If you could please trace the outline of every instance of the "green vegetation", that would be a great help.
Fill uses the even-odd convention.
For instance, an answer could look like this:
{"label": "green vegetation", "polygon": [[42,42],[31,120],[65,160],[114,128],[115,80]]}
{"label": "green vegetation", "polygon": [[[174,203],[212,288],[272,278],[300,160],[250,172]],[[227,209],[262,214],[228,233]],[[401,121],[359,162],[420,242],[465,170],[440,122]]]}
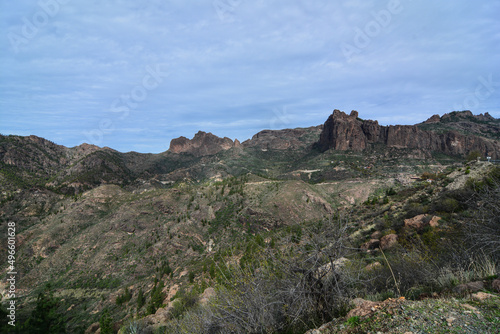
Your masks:
{"label": "green vegetation", "polygon": [[117,305],[121,305],[130,301],[132,297],[132,295],[129,289],[127,288],[125,288],[125,290],[123,294],[118,296],[116,299],[116,303]]}
{"label": "green vegetation", "polygon": [[[20,285],[26,292],[19,300],[19,326],[53,326],[59,332],[83,333],[92,323],[101,322],[101,333],[121,324],[125,333],[153,332],[148,319],[156,319],[168,312],[169,321],[154,329],[157,333],[302,333],[332,320],[354,332],[386,330],[388,313],[374,321],[358,316],[345,318],[354,296],[376,301],[402,297],[416,302],[428,296],[457,296],[455,290],[461,284],[477,280],[486,282],[484,290],[491,292],[491,281],[497,277],[499,228],[498,194],[500,171],[483,162],[462,164],[464,157],[434,156],[426,161],[405,157],[416,153],[411,150],[389,150],[376,146],[366,152],[266,151],[249,147],[200,158],[186,154],[177,156],[170,154],[145,156],[104,151],[80,156],[64,168],[56,166],[56,161],[64,161],[61,151],[43,146],[30,148],[39,152],[40,166],[47,165],[43,174],[36,167],[24,168],[3,163],[0,167],[0,181],[6,190],[1,194],[2,222],[15,221],[17,225]],[[484,314],[486,322],[496,322],[493,303]],[[381,251],[382,238],[390,236],[394,244]],[[417,226],[411,227],[404,221],[419,216]],[[208,287],[212,298],[199,298]],[[40,285],[51,281],[51,289],[41,290]],[[461,162],[444,168],[436,160],[447,164]],[[379,243],[366,246],[372,239]]]}
{"label": "green vegetation", "polygon": [[58,312],[59,304],[58,299],[53,296],[52,290],[50,285],[47,285],[43,291],[39,293],[36,302],[35,308],[31,313],[30,317],[24,324],[20,326],[22,332],[39,334],[52,333],[66,333],[66,329],[64,321]]}
{"label": "green vegetation", "polygon": [[114,333],[113,328],[113,320],[108,309],[106,307],[102,312],[102,313],[99,320],[100,329],[100,333],[105,334],[112,334]]}

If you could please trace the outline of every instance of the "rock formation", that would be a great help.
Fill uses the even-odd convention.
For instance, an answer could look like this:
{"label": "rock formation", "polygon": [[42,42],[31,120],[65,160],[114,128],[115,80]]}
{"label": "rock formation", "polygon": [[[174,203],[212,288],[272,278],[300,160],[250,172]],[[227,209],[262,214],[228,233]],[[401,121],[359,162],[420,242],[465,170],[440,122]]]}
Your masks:
{"label": "rock formation", "polygon": [[239,140],[234,142],[229,138],[226,137],[222,138],[216,136],[211,133],[207,133],[200,130],[191,140],[182,136],[171,141],[169,151],[173,153],[189,153],[197,157],[217,154],[222,151],[240,145]]}
{"label": "rock formation", "polygon": [[[484,156],[490,156],[495,159],[500,157],[500,143],[496,139],[500,133],[500,123],[488,114],[484,115],[474,116],[469,111],[446,114],[441,117],[435,115],[420,125],[398,125],[382,126],[376,121],[358,119],[358,112],[354,111],[349,115],[339,110],[335,110],[326,121],[316,146],[321,152],[329,149],[361,151],[370,148],[374,144],[383,144],[390,148],[411,149],[416,149],[428,152],[438,152],[453,155],[465,155],[473,151],[478,151]],[[437,131],[424,127],[438,123],[447,124],[452,121],[456,129],[449,126]],[[495,124],[480,124],[490,119]],[[492,138],[487,138],[482,134],[492,134]],[[464,130],[468,128],[468,133]]]}
{"label": "rock formation", "polygon": [[249,140],[245,141],[241,144],[245,147],[252,147],[264,150],[275,150],[298,149],[303,149],[310,148],[318,139],[322,129],[322,125],[306,128],[287,129],[279,130],[264,130],[257,133]]}

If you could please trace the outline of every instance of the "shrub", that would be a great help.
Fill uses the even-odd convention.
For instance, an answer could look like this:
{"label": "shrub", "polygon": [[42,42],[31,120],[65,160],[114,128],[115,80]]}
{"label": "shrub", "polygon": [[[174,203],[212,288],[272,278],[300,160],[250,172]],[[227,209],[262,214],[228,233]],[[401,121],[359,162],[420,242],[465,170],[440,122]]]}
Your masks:
{"label": "shrub", "polygon": [[105,308],[102,313],[99,322],[101,332],[99,333],[104,334],[112,334],[113,332],[113,321],[110,314],[108,309],[106,308]]}
{"label": "shrub", "polygon": [[128,288],[125,288],[124,294],[117,296],[116,300],[116,304],[119,305],[120,305],[127,302],[132,298],[132,294],[130,292]]}
{"label": "shrub", "polygon": [[493,169],[481,182],[472,182],[467,185],[472,191],[472,196],[468,199],[470,210],[474,212],[471,218],[465,220],[462,226],[464,233],[468,242],[474,250],[479,250],[492,257],[492,258],[500,259],[500,168]]}
{"label": "shrub", "polygon": [[173,318],[180,318],[185,313],[196,306],[198,303],[198,296],[194,290],[188,293],[183,290],[178,290],[180,291],[176,294],[176,298],[173,304],[173,308],[170,313]]}
{"label": "shrub", "polygon": [[217,295],[208,306],[201,308],[193,307],[186,312],[186,298],[180,297],[174,304],[174,315],[177,319],[167,325],[166,332],[171,333],[297,333],[322,324],[337,316],[347,314],[348,300],[353,294],[352,290],[356,283],[347,266],[343,267],[333,263],[338,259],[347,254],[347,225],[344,219],[331,219],[320,224],[300,228],[303,233],[299,244],[291,241],[296,237],[296,233],[290,233],[293,229],[286,229],[283,234],[274,235],[276,248],[271,248],[257,240],[252,240],[252,255],[255,260],[250,266],[227,265],[222,261],[223,265],[218,268],[221,277],[226,277],[226,281],[217,286]]}
{"label": "shrub", "polygon": [[482,157],[482,155],[479,151],[475,150],[470,152],[469,153],[466,158],[467,162],[474,161],[478,160],[477,159]]}

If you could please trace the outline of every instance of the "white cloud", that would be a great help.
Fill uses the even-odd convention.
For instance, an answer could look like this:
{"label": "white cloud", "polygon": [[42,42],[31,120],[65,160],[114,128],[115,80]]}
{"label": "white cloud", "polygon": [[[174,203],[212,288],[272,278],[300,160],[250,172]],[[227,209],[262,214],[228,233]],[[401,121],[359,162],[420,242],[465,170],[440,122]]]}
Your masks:
{"label": "white cloud", "polygon": [[[104,135],[102,144],[122,150],[137,149],[133,139],[145,140],[143,144],[156,152],[166,149],[165,143],[175,136],[188,136],[202,130],[233,138],[245,139],[263,128],[308,126],[322,123],[333,109],[358,110],[362,118],[379,119],[381,123],[401,122],[407,124],[422,121],[432,114],[449,112],[474,92],[480,78],[491,75],[495,83],[500,83],[500,23],[495,14],[500,11],[499,2],[474,3],[463,0],[451,2],[420,2],[401,0],[401,11],[391,16],[389,24],[369,36],[369,43],[347,60],[341,50],[342,43],[355,44],[356,33],[378,22],[374,15],[388,8],[389,2],[367,1],[242,1],[232,9],[228,20],[221,20],[211,0],[201,1],[195,6],[184,1],[150,1],[146,4],[127,0],[101,2],[69,2],[15,53],[6,34],[10,32],[22,33],[24,16],[29,19],[41,9],[35,2],[23,1],[0,5],[0,29],[6,33],[0,41],[0,47],[7,52],[0,53],[0,133],[43,134],[54,141],[50,133],[57,133],[57,142],[71,147],[86,139],[81,133],[99,128],[99,122],[110,119],[118,130]],[[160,63],[168,64],[170,75],[122,120],[108,111],[113,101],[140,85],[146,73],[145,67]],[[473,112],[488,112],[499,118],[500,85],[488,97],[475,103]],[[286,121],[276,122],[276,111],[288,110]],[[16,122],[19,114],[23,114],[24,124]]]}

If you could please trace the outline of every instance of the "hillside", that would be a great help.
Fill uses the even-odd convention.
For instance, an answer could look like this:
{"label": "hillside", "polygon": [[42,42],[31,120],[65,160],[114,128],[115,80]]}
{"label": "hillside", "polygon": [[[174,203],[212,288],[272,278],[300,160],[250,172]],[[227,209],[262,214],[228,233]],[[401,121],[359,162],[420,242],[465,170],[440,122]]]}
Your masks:
{"label": "hillside", "polygon": [[[116,330],[135,326],[145,333],[209,333],[302,333],[326,323],[333,325],[353,324],[346,334],[367,323],[365,315],[354,321],[347,314],[355,297],[377,301],[401,297],[415,301],[431,296],[442,298],[468,298],[459,284],[482,281],[481,291],[488,291],[493,296],[487,307],[487,325],[478,328],[492,328],[498,299],[497,281],[500,171],[494,164],[483,161],[486,154],[498,160],[500,121],[488,115],[473,116],[469,111],[433,117],[415,126],[380,127],[376,121],[361,120],[357,113],[334,112],[322,126],[282,130],[264,130],[242,143],[200,131],[191,139],[183,137],[172,140],[169,151],[159,154],[124,153],[85,144],[70,149],[38,137],[0,136],[0,230],[7,236],[8,221],[16,224],[17,333],[32,329],[42,311],[57,310],[52,326],[64,324],[68,333],[95,333],[106,314]],[[6,263],[0,288],[3,303],[7,302]],[[1,243],[0,256],[8,257],[7,243]]]}

